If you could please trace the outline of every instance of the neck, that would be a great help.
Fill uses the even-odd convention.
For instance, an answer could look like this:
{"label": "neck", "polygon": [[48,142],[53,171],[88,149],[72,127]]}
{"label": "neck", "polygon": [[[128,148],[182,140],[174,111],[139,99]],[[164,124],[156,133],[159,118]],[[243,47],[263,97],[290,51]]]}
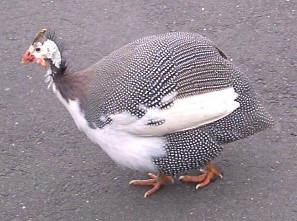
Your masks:
{"label": "neck", "polygon": [[[46,76],[46,81],[44,82],[48,83],[48,88],[52,87],[53,83],[59,81],[59,79],[63,76],[67,74],[67,66],[65,61],[63,60],[56,61],[56,63],[55,64],[52,60],[48,60],[48,67],[49,67],[46,73],[45,78]],[[56,65],[57,63],[58,61],[58,65]]]}
{"label": "neck", "polygon": [[52,61],[46,74],[47,78],[46,81],[48,81],[49,85],[58,96],[60,100],[62,97],[68,104],[70,100],[79,102],[81,108],[84,109],[86,103],[89,90],[89,85],[91,73],[85,71],[79,72],[72,72],[67,69],[66,62],[62,60],[60,67],[55,66]]}
{"label": "neck", "polygon": [[47,61],[49,68],[46,75],[46,80],[49,84],[48,87],[53,89],[57,96],[62,102],[64,105],[68,103],[72,100],[73,101],[78,101],[82,109],[84,107],[87,100],[87,96],[89,88],[89,76],[88,72],[76,72],[72,73],[67,67],[66,62],[63,58],[62,52],[59,48],[56,42],[55,36],[49,34],[46,41],[44,43],[42,47],[46,49],[44,53],[48,59]]}

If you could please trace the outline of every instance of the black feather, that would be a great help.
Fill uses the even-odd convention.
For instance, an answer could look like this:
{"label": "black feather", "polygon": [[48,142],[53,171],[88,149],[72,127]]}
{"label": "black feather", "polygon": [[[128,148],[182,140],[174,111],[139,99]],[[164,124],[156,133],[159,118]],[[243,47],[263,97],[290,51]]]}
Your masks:
{"label": "black feather", "polygon": [[53,79],[55,80],[62,76],[66,74],[68,68],[67,63],[65,59],[62,59],[61,63],[59,68],[55,66],[52,62],[53,61],[50,61],[50,65],[51,67]]}
{"label": "black feather", "polygon": [[215,47],[218,51],[221,56],[225,59],[227,59],[227,57],[223,51],[217,47],[215,45]]}

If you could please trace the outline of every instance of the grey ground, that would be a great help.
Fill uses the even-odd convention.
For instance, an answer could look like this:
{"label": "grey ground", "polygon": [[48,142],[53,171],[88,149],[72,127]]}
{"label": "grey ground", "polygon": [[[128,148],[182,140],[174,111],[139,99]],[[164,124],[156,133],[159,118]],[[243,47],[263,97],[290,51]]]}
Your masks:
{"label": "grey ground", "polygon": [[[96,0],[74,1],[70,0],[34,1],[5,0],[0,2],[1,15],[0,38],[0,124],[0,220],[167,220],[197,220],[201,221],[232,220],[297,220],[297,154],[296,147],[297,135],[296,48],[297,42],[296,1],[245,1],[186,0],[164,1],[156,0],[144,1]],[[244,140],[228,145],[217,159],[217,164],[224,174],[224,179],[216,181],[206,188],[196,191],[194,186],[176,181],[175,185],[168,185],[150,198],[144,200],[143,195],[147,188],[128,186],[130,179],[146,178],[146,174],[118,167],[111,161],[101,149],[90,142],[76,127],[69,115],[52,93],[46,89],[42,70],[35,64],[24,66],[20,65],[21,56],[31,43],[35,34],[41,28],[53,28],[65,44],[69,64],[75,69],[82,69],[90,65],[124,44],[143,36],[171,31],[185,31],[199,33],[213,40],[249,77],[267,108],[279,122],[280,126],[278,130],[269,130]]]}

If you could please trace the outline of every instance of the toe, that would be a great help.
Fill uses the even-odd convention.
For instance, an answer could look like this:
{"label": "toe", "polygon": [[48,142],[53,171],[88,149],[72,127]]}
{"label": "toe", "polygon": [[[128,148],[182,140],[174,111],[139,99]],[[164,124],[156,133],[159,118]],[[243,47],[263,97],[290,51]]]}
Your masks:
{"label": "toe", "polygon": [[148,198],[147,197],[152,195],[154,193],[160,189],[161,184],[160,183],[156,183],[153,188],[152,188],[144,194],[144,198]]}
{"label": "toe", "polygon": [[147,180],[134,180],[130,181],[130,183],[128,184],[133,185],[138,185],[143,186],[152,185],[157,181],[154,179],[149,179]]}
{"label": "toe", "polygon": [[204,181],[206,178],[206,173],[198,176],[187,176],[189,175],[184,176],[180,176],[179,179],[180,181],[187,182],[199,183]]}

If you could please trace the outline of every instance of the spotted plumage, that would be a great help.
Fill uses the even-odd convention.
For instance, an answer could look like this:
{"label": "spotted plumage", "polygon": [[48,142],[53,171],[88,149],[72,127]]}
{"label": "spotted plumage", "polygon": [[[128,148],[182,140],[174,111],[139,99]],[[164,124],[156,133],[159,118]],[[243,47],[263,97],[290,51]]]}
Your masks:
{"label": "spotted plumage", "polygon": [[[170,108],[174,100],[165,105],[161,102],[163,97],[171,93],[177,92],[176,99],[226,88],[232,86],[239,95],[237,100],[240,104],[239,108],[229,115],[217,121],[189,131],[175,133],[166,136],[167,143],[166,148],[167,156],[163,158],[152,158],[160,171],[167,174],[174,175],[180,172],[195,168],[199,168],[216,156],[222,148],[218,145],[241,139],[272,126],[273,122],[269,115],[260,104],[247,79],[226,57],[221,51],[214,47],[213,43],[197,34],[179,33],[171,33],[163,35],[147,37],[131,43],[116,51],[93,66],[98,74],[94,75],[94,79],[91,84],[91,94],[88,107],[86,111],[86,118],[90,125],[95,125],[100,128],[111,121],[101,120],[101,116],[106,116],[127,111],[132,115],[140,118],[144,116],[145,112],[140,105],[150,108]],[[155,125],[153,121],[148,123],[154,127],[165,122],[158,121]],[[186,161],[192,159],[190,163]]]}
{"label": "spotted plumage", "polygon": [[112,114],[125,111],[129,111],[133,115],[140,117],[144,116],[144,111],[138,106],[143,105],[149,108],[166,108],[169,104],[164,105],[161,101],[164,96],[176,91],[178,92],[177,99],[188,96],[226,88],[231,86],[231,82],[229,74],[230,68],[223,63],[220,53],[209,41],[199,35],[183,33],[170,33],[164,35],[147,37],[131,43],[116,51],[96,64],[92,67],[98,74],[94,75],[93,83],[91,83],[91,96],[89,102],[89,108],[86,113],[86,117],[89,122],[96,123],[99,127],[104,123],[100,121],[100,116],[106,112]]}
{"label": "spotted plumage", "polygon": [[215,158],[222,149],[222,146],[218,145],[215,140],[213,140],[209,134],[197,128],[195,129],[189,129],[191,130],[177,132],[173,134],[166,135],[166,141],[167,141],[165,149],[166,151],[166,156],[153,159],[154,163],[158,166],[159,171],[165,174],[171,175],[175,175],[181,172],[187,171],[191,169],[199,168],[205,165],[206,163]]}
{"label": "spotted plumage", "polygon": [[[179,173],[204,166],[218,155],[222,149],[222,145],[254,134],[273,126],[273,120],[261,105],[256,95],[253,91],[246,76],[242,73],[228,60],[226,55],[209,40],[197,34],[176,32],[141,38],[115,51],[85,70],[71,73],[62,57],[61,51],[56,50],[57,46],[53,36],[46,36],[43,29],[36,37],[32,45],[23,57],[24,64],[34,60],[43,66],[46,59],[49,68],[48,73],[53,91],[68,110],[72,116],[79,129],[85,132],[90,139],[101,147],[116,162],[133,169],[155,171],[167,175],[175,175]],[[36,47],[42,47],[37,52]]]}

